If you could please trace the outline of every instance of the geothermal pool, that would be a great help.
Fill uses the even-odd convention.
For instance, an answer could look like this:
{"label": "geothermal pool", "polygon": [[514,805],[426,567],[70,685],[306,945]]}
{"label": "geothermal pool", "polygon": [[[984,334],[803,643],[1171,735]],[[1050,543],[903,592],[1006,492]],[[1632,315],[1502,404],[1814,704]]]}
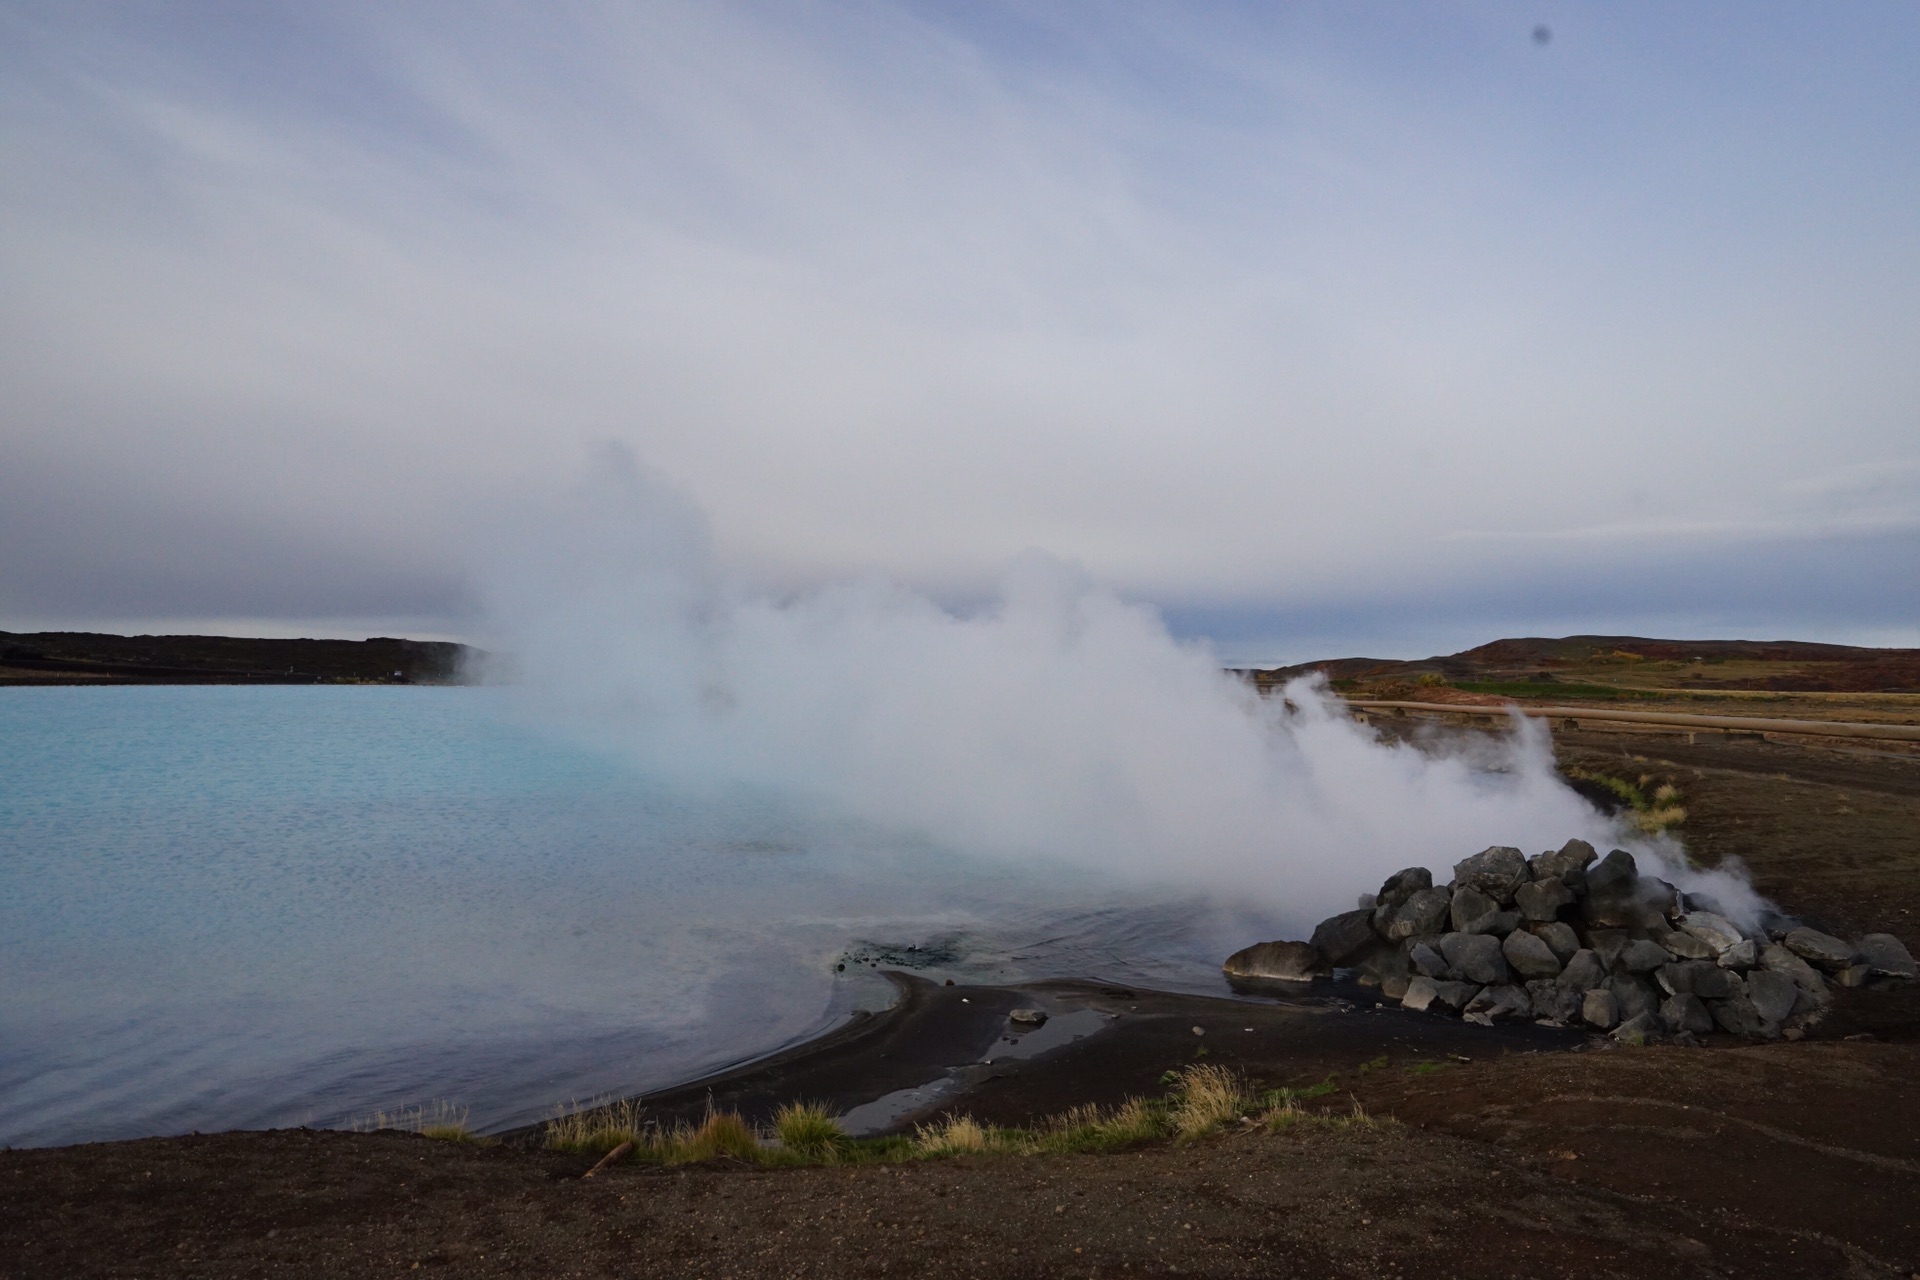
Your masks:
{"label": "geothermal pool", "polygon": [[883,953],[932,973],[994,982],[1063,975],[1104,977],[1179,990],[1220,991],[1219,958],[1240,946],[1311,922],[1131,886],[1085,865],[965,856],[932,840],[832,816],[791,797],[738,785],[669,788],[616,757],[571,743],[514,718],[499,691],[472,688],[18,688],[0,692],[0,1145],[41,1145],[239,1127],[352,1123],[377,1111],[449,1101],[484,1129],[533,1120],[567,1099],[647,1090],[771,1050],[825,1028],[887,991],[857,957]]}

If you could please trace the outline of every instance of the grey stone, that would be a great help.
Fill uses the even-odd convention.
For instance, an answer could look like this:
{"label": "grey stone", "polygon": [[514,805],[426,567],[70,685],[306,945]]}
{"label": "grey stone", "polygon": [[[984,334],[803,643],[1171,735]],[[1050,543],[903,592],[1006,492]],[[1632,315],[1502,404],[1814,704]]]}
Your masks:
{"label": "grey stone", "polygon": [[1715,1025],[1711,1014],[1703,1002],[1696,996],[1684,992],[1671,996],[1661,1004],[1659,1011],[1661,1019],[1672,1032],[1686,1031],[1697,1035],[1710,1033]]}
{"label": "grey stone", "polygon": [[1610,1033],[1612,1038],[1620,1043],[1637,1046],[1646,1044],[1657,1036],[1659,1028],[1655,1012],[1642,1012],[1624,1020]]}
{"label": "grey stone", "polygon": [[1649,973],[1672,961],[1672,957],[1665,949],[1650,941],[1637,939],[1628,942],[1616,958],[1616,965],[1627,972],[1639,974]]}
{"label": "grey stone", "polygon": [[1433,888],[1432,874],[1426,867],[1410,867],[1394,874],[1384,882],[1376,896],[1376,906],[1397,907],[1405,902],[1416,892]]}
{"label": "grey stone", "polygon": [[1310,943],[1331,965],[1347,966],[1355,955],[1376,942],[1376,936],[1371,926],[1372,911],[1356,910],[1331,917],[1321,922],[1314,930]]}
{"label": "grey stone", "polygon": [[1472,888],[1493,898],[1503,906],[1513,903],[1515,890],[1529,879],[1526,859],[1519,849],[1502,846],[1493,846],[1456,864],[1454,868],[1455,886]]}
{"label": "grey stone", "polygon": [[1744,992],[1727,999],[1715,1002],[1709,1006],[1715,1022],[1728,1033],[1746,1038],[1775,1038],[1779,1033],[1779,1024],[1771,1024],[1762,1016]]}
{"label": "grey stone", "polygon": [[1559,979],[1561,985],[1575,991],[1585,991],[1600,986],[1606,979],[1606,970],[1592,950],[1582,949],[1569,959]]}
{"label": "grey stone", "polygon": [[1798,987],[1790,977],[1777,972],[1762,970],[1750,974],[1746,981],[1748,998],[1763,1022],[1782,1023],[1794,1012],[1800,992]]}
{"label": "grey stone", "polygon": [[1516,930],[1506,936],[1501,947],[1504,957],[1516,972],[1526,979],[1544,979],[1557,977],[1564,967],[1546,942],[1533,934]]}
{"label": "grey stone", "polygon": [[1501,948],[1500,940],[1490,935],[1455,932],[1444,935],[1440,941],[1440,951],[1451,969],[1460,973],[1465,980],[1482,985],[1502,984],[1511,979]]}
{"label": "grey stone", "polygon": [[1622,1022],[1642,1014],[1657,1014],[1661,995],[1652,985],[1638,978],[1617,976],[1609,980],[1607,987],[1614,997]]}
{"label": "grey stone", "polygon": [[1380,940],[1376,936],[1370,944],[1348,958],[1346,966],[1357,970],[1357,980],[1366,985],[1377,985],[1391,978],[1409,976],[1409,965],[1401,945]]}
{"label": "grey stone", "polygon": [[1422,976],[1411,979],[1401,1002],[1403,1007],[1419,1011],[1459,1012],[1464,1009],[1480,991],[1476,984],[1431,979]]}
{"label": "grey stone", "polygon": [[1490,933],[1489,927],[1500,912],[1499,904],[1490,896],[1470,887],[1459,887],[1454,890],[1451,898],[1449,915],[1452,931],[1464,933]]}
{"label": "grey stone", "polygon": [[1008,1016],[1008,1020],[1016,1025],[1034,1027],[1044,1024],[1048,1019],[1048,1015],[1045,1011],[1034,1008],[1018,1008],[1011,1011]]}
{"label": "grey stone", "polygon": [[1532,1018],[1533,1014],[1531,998],[1523,987],[1509,984],[1484,987],[1463,1010],[1467,1016],[1481,1014],[1491,1021]]}
{"label": "grey stone", "polygon": [[1438,979],[1444,978],[1449,971],[1449,967],[1445,959],[1437,950],[1423,942],[1416,942],[1408,950],[1408,960],[1415,975]]}
{"label": "grey stone", "polygon": [[1856,952],[1860,962],[1870,968],[1876,977],[1911,980],[1916,977],[1916,962],[1904,944],[1895,936],[1884,933],[1873,933],[1862,936],[1856,944]]}
{"label": "grey stone", "polygon": [[1410,978],[1400,975],[1394,975],[1381,980],[1380,985],[1381,994],[1385,999],[1397,1001],[1402,999],[1410,985]]}
{"label": "grey stone", "polygon": [[1731,998],[1746,991],[1745,981],[1738,972],[1702,962],[1687,962],[1692,978],[1692,993],[1706,1000]]}
{"label": "grey stone", "polygon": [[1643,926],[1651,929],[1664,927],[1667,920],[1680,913],[1680,895],[1672,884],[1656,877],[1641,876],[1636,883],[1636,897],[1642,909],[1641,922]]}
{"label": "grey stone", "polygon": [[1581,913],[1591,926],[1622,927],[1640,923],[1641,907],[1638,889],[1639,874],[1633,856],[1625,850],[1616,849],[1589,867],[1586,874],[1586,895],[1581,905]]}
{"label": "grey stone", "polygon": [[1591,929],[1588,934],[1589,944],[1602,965],[1611,972],[1628,943],[1633,940],[1632,935],[1623,930],[1615,929]]}
{"label": "grey stone", "polygon": [[1447,890],[1430,888],[1416,890],[1404,900],[1390,909],[1384,906],[1376,911],[1373,922],[1375,930],[1391,940],[1400,940],[1419,935],[1438,933],[1446,927],[1451,897]]}
{"label": "grey stone", "polygon": [[1753,968],[1758,962],[1758,945],[1751,939],[1743,939],[1719,954],[1717,962],[1719,966],[1738,971],[1743,971]]}
{"label": "grey stone", "polygon": [[1873,985],[1876,976],[1871,966],[1864,964],[1856,964],[1840,970],[1833,975],[1834,984],[1843,988],[1857,988]]}
{"label": "grey stone", "polygon": [[1571,959],[1580,949],[1578,936],[1570,925],[1559,922],[1530,925],[1529,930],[1544,941],[1563,964]]}
{"label": "grey stone", "polygon": [[1596,860],[1597,854],[1592,845],[1582,840],[1570,840],[1558,851],[1542,854],[1528,861],[1530,875],[1535,881],[1558,880],[1577,893],[1583,891],[1587,867]]}
{"label": "grey stone", "polygon": [[1536,881],[1521,885],[1515,892],[1515,902],[1522,916],[1529,921],[1547,922],[1556,920],[1561,908],[1574,903],[1574,894],[1560,880]]}
{"label": "grey stone", "polygon": [[1612,993],[1605,988],[1596,988],[1585,993],[1581,1004],[1581,1019],[1600,1030],[1607,1030],[1615,1026],[1619,1020],[1617,1003]]}
{"label": "grey stone", "polygon": [[1570,990],[1551,980],[1537,979],[1527,982],[1526,988],[1536,1018],[1558,1023],[1571,1022],[1579,1016],[1583,993]]}
{"label": "grey stone", "polygon": [[1681,916],[1677,922],[1680,930],[1698,939],[1712,948],[1715,955],[1723,953],[1743,940],[1743,935],[1731,922],[1719,914],[1702,911],[1694,911]]}
{"label": "grey stone", "polygon": [[1700,939],[1684,932],[1674,931],[1666,934],[1658,939],[1660,945],[1677,958],[1689,960],[1712,960],[1718,954],[1712,946]]}
{"label": "grey stone", "polygon": [[1830,998],[1825,981],[1819,972],[1780,943],[1770,943],[1761,951],[1759,964],[1762,970],[1781,973],[1789,977],[1805,992],[1824,1004]]}
{"label": "grey stone", "polygon": [[1224,962],[1223,969],[1229,978],[1294,982],[1308,982],[1331,971],[1324,956],[1310,944],[1294,941],[1272,941],[1255,944],[1235,953]]}
{"label": "grey stone", "polygon": [[1795,954],[1819,968],[1834,973],[1848,967],[1855,961],[1855,950],[1851,944],[1822,932],[1804,926],[1790,931],[1784,939],[1784,945]]}
{"label": "grey stone", "polygon": [[1687,994],[1694,994],[1694,970],[1692,966],[1695,962],[1677,962],[1662,967],[1653,974],[1654,980],[1658,986],[1670,995]]}

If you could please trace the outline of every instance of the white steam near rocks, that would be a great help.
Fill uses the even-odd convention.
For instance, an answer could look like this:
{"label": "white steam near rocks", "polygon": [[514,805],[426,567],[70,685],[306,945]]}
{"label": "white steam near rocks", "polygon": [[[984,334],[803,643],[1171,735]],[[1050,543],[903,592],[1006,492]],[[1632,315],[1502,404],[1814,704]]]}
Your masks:
{"label": "white steam near rocks", "polygon": [[1352,903],[1353,888],[1412,864],[1443,866],[1489,843],[1553,849],[1572,837],[1629,849],[1673,883],[1710,892],[1735,912],[1757,904],[1741,882],[1685,869],[1672,843],[1629,833],[1558,780],[1544,729],[1519,720],[1498,740],[1476,735],[1443,749],[1384,743],[1319,685],[1302,680],[1267,700],[1222,669],[1206,645],[1174,640],[1153,610],[1122,601],[1070,566],[1035,552],[1010,566],[989,606],[958,614],[909,589],[877,579],[844,582],[783,599],[731,586],[716,567],[702,517],[686,498],[615,453],[579,493],[516,518],[491,550],[481,579],[496,651],[511,655],[511,681],[536,711],[688,788],[758,785],[977,857],[1058,860],[1147,883],[1258,903],[1306,921]]}

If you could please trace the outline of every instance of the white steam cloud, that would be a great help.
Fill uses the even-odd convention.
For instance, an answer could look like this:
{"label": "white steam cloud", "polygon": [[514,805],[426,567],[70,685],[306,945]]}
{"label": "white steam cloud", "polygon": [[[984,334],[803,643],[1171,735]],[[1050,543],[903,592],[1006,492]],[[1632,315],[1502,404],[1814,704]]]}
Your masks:
{"label": "white steam cloud", "polygon": [[1500,739],[1474,735],[1445,750],[1384,743],[1320,687],[1302,680],[1267,700],[1222,670],[1207,646],[1175,641],[1152,610],[1124,602],[1063,563],[1032,552],[1009,568],[992,605],[962,616],[888,581],[861,579],[782,600],[728,586],[712,560],[703,520],[691,501],[611,450],[586,488],[515,526],[493,551],[482,583],[494,629],[489,641],[511,656],[515,683],[541,713],[687,787],[747,782],[803,796],[846,815],[980,856],[1060,859],[1138,881],[1257,903],[1302,921],[1351,907],[1355,896],[1404,866],[1429,865],[1444,879],[1450,864],[1493,843],[1539,852],[1574,837],[1635,850],[1647,871],[1714,894],[1731,910],[1749,915],[1756,899],[1732,876],[1686,871],[1671,843],[1629,834],[1557,778],[1545,729],[1521,720]]}

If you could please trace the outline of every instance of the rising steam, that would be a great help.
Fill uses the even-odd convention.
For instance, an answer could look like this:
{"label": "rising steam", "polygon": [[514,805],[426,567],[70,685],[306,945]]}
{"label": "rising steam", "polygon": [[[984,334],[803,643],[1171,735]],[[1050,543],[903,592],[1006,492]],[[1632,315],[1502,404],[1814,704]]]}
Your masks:
{"label": "rising steam", "polygon": [[885,580],[856,580],[784,600],[729,588],[715,569],[702,517],[687,499],[619,455],[607,455],[590,486],[503,537],[482,579],[497,648],[513,656],[515,686],[540,713],[631,757],[650,773],[693,789],[747,783],[801,796],[845,815],[977,856],[1062,860],[1141,881],[1251,900],[1301,918],[1351,907],[1355,893],[1412,864],[1437,870],[1493,843],[1539,852],[1579,835],[1603,849],[1623,844],[1675,882],[1707,888],[1736,912],[1754,902],[1748,889],[1723,875],[1685,871],[1672,843],[1629,833],[1559,781],[1544,728],[1518,719],[1503,738],[1475,735],[1448,751],[1383,743],[1315,682],[1294,681],[1280,698],[1263,699],[1221,669],[1207,646],[1173,640],[1153,610],[1124,602],[1069,565],[1032,553],[1010,566],[990,607],[961,616]]}

